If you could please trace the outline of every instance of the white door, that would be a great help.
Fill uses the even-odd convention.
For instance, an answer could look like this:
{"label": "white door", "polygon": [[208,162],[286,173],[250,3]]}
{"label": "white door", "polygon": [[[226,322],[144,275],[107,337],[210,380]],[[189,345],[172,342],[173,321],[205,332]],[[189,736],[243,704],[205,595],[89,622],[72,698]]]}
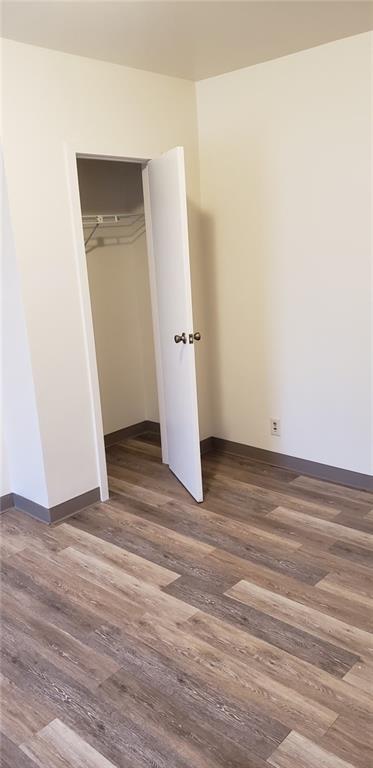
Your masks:
{"label": "white door", "polygon": [[196,500],[203,501],[194,345],[197,341],[193,334],[199,335],[193,325],[184,158],[183,147],[177,147],[148,163],[143,172],[145,211],[148,246],[158,386],[163,460]]}

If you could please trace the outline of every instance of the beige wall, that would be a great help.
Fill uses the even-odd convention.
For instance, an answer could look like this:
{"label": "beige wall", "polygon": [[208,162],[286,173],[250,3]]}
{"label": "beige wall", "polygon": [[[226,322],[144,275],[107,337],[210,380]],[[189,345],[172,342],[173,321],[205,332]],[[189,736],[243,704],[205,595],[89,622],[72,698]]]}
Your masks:
{"label": "beige wall", "polygon": [[[47,492],[46,500],[41,477],[39,489],[24,490],[24,494],[34,501],[52,506],[98,486],[98,477],[86,351],[82,319],[65,150],[66,144],[81,153],[142,158],[154,157],[177,145],[185,147],[187,187],[191,216],[191,244],[195,249],[197,240],[195,212],[199,204],[199,177],[195,87],[193,83],[4,40],[2,50],[4,71],[2,136],[11,215],[28,342]],[[201,295],[196,251],[193,256],[196,303]],[[210,432],[204,414],[208,411],[202,407],[202,437]],[[201,397],[207,397],[202,371]],[[203,306],[196,304],[197,318],[202,316]]]}
{"label": "beige wall", "polygon": [[[126,226],[100,227],[87,245],[87,262],[99,379],[104,432],[106,434],[146,419],[158,420],[157,395],[145,229],[144,222],[132,219],[126,221]],[[78,159],[79,182],[82,213],[86,214],[143,212],[141,165],[89,159]],[[85,239],[92,230],[90,225],[85,230]]]}
{"label": "beige wall", "polygon": [[[214,385],[212,389],[214,433],[221,437],[365,473],[373,472],[371,345],[372,282],[370,153],[373,133],[370,98],[372,35],[364,34],[197,83],[200,150],[203,252],[209,277],[208,297],[212,326],[211,348]],[[270,417],[281,419],[281,437],[270,436]]]}

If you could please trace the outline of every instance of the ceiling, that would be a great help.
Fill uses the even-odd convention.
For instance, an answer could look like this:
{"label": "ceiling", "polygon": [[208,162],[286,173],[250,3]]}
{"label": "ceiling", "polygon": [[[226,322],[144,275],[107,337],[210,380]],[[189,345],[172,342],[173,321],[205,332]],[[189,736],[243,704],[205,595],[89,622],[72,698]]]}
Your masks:
{"label": "ceiling", "polygon": [[38,2],[13,0],[2,4],[2,36],[31,44],[137,68],[194,80],[198,80],[251,65],[372,29],[373,25],[373,3],[368,1],[310,0],[257,0],[242,2],[189,1],[161,2],[121,2],[81,0],[70,2],[55,0]]}

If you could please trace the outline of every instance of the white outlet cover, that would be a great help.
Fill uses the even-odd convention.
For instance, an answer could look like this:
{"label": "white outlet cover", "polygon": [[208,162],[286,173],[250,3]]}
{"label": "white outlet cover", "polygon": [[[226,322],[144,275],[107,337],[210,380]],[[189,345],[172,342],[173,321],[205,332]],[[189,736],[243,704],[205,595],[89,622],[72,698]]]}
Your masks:
{"label": "white outlet cover", "polygon": [[280,420],[275,418],[272,418],[271,421],[271,434],[275,436],[280,436]]}

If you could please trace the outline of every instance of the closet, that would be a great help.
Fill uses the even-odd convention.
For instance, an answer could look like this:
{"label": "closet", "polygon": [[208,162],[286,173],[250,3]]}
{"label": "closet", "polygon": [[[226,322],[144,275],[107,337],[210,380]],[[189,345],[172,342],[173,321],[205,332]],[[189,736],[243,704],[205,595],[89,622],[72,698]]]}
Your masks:
{"label": "closet", "polygon": [[148,421],[159,423],[159,418],[148,268],[141,164],[86,158],[80,158],[77,162],[83,227],[94,332],[104,434],[106,437],[117,431]]}
{"label": "closet", "polygon": [[137,426],[143,422],[159,422],[163,461],[198,502],[203,500],[194,345],[201,341],[201,332],[193,327],[186,188],[183,147],[177,147],[151,160],[80,154],[67,150],[67,164],[71,185],[72,206],[87,354],[97,466],[102,499],[107,498],[107,491],[104,437]]}

